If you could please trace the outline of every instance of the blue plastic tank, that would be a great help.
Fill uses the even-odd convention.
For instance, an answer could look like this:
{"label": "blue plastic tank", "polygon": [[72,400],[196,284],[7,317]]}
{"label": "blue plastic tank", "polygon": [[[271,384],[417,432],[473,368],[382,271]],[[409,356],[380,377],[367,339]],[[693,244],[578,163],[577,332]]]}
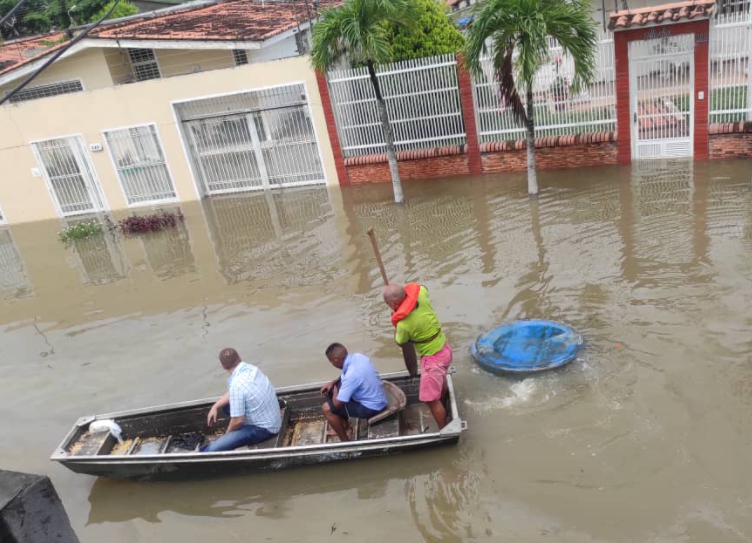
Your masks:
{"label": "blue plastic tank", "polygon": [[543,371],[560,367],[574,360],[583,343],[581,335],[567,325],[553,321],[532,319],[516,321],[497,327],[478,337],[471,347],[471,353],[478,364],[486,370],[496,373],[523,373]]}

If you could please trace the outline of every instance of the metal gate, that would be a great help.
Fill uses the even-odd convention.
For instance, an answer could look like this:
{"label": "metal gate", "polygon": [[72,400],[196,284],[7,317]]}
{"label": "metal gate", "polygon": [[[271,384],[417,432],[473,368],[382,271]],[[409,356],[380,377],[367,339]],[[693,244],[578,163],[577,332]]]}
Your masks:
{"label": "metal gate", "polygon": [[104,200],[99,184],[85,149],[84,143],[81,136],[72,136],[32,143],[32,147],[43,172],[58,212],[62,216],[71,216],[100,211],[105,209]]}
{"label": "metal gate", "polygon": [[641,159],[692,156],[693,151],[694,33],[629,42],[632,137],[632,158]]}
{"label": "metal gate", "polygon": [[219,194],[280,187],[287,187],[323,183],[325,179],[317,142],[307,103],[305,88],[301,83],[276,88],[253,91],[180,103],[175,106],[190,153],[195,173],[201,184],[205,194]]}

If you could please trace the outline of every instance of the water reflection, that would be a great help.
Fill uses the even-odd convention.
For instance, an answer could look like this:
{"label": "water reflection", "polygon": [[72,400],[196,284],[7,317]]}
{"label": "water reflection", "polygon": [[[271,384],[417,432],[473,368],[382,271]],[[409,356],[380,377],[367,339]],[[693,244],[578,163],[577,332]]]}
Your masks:
{"label": "water reflection", "polygon": [[320,267],[335,268],[330,256],[336,254],[339,248],[332,222],[333,213],[326,189],[302,189],[247,194],[214,198],[205,201],[206,218],[221,272],[229,284],[259,279],[277,278],[281,272],[287,275],[285,282],[290,285],[306,283],[311,269]]}
{"label": "water reflection", "polygon": [[102,216],[91,216],[64,220],[64,227],[70,227],[80,223],[95,221],[103,226],[103,234],[81,239],[74,239],[69,244],[69,261],[80,272],[84,285],[103,285],[122,280],[127,276],[127,266],[121,237],[108,229]]}
{"label": "water reflection", "polygon": [[[168,228],[160,231],[138,236],[143,246],[150,267],[155,276],[163,280],[179,277],[188,274],[196,274],[198,270],[192,250],[190,235],[184,221],[177,221],[175,228]],[[180,208],[170,208],[166,210],[175,213],[181,212]]]}
{"label": "water reflection", "polygon": [[17,249],[9,227],[0,229],[0,289],[3,299],[21,299],[33,296],[33,289],[29,281],[25,265]]}

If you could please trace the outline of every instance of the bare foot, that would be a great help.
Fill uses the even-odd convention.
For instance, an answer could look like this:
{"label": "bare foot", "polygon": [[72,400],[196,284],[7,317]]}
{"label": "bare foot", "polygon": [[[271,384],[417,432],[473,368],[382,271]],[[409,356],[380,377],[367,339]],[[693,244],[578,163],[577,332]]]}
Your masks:
{"label": "bare foot", "polygon": [[[327,436],[332,437],[337,436],[337,434],[335,430],[330,426],[329,426],[327,431],[326,434]],[[350,438],[352,438],[354,431],[355,430],[351,427],[353,426],[348,425],[346,429],[347,433]]]}

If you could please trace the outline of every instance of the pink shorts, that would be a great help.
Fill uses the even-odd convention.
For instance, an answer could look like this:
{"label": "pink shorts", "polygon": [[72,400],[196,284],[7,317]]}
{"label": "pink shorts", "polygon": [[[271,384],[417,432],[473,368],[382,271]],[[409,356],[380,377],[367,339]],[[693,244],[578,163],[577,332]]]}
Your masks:
{"label": "pink shorts", "polygon": [[433,355],[421,357],[421,372],[420,379],[419,398],[421,402],[432,402],[440,399],[441,397],[448,369],[452,361],[452,349],[448,341],[443,348]]}

